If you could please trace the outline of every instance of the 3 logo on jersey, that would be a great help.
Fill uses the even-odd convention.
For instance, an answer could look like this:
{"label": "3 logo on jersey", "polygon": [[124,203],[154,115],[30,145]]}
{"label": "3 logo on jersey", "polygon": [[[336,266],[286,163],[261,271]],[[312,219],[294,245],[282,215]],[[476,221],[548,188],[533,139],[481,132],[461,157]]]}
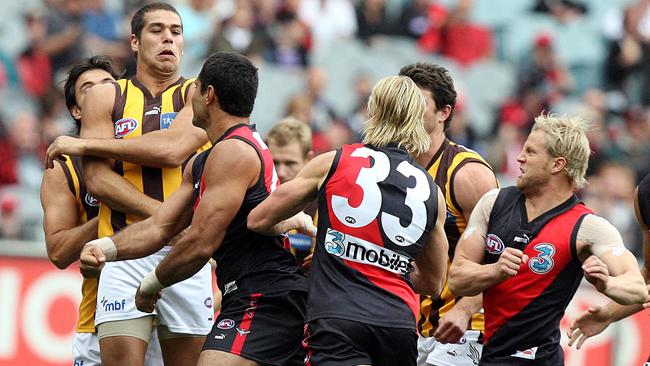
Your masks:
{"label": "3 logo on jersey", "polygon": [[537,274],[545,274],[549,272],[553,269],[554,265],[553,257],[556,252],[556,249],[553,244],[549,243],[538,243],[533,248],[540,254],[530,259],[528,263],[530,270]]}
{"label": "3 logo on jersey", "polygon": [[351,261],[370,265],[381,268],[390,272],[403,275],[407,273],[410,265],[410,258],[388,249],[364,240],[332,229],[328,229],[325,240],[325,249],[328,253],[340,258]]}

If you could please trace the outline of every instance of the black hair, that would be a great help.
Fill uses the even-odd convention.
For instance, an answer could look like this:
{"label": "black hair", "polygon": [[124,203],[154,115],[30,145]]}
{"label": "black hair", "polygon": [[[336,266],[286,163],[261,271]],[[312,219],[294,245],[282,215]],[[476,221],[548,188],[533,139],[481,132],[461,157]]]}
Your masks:
{"label": "black hair", "polygon": [[451,105],[451,111],[444,123],[444,130],[448,128],[451,122],[456,102],[457,94],[454,85],[453,80],[450,75],[448,70],[443,67],[429,63],[417,63],[403,67],[400,71],[398,75],[406,76],[412,79],[417,85],[430,91],[438,109],[447,105]]}
{"label": "black hair", "polygon": [[[100,55],[90,57],[81,59],[69,69],[67,78],[64,85],[64,94],[66,105],[69,111],[74,106],[78,107],[76,99],[76,93],[75,86],[77,81],[82,74],[88,71],[98,69],[104,70],[110,74],[113,78],[118,79],[119,75],[114,69],[110,60],[108,57]],[[75,128],[73,132],[76,136],[79,133],[81,121],[73,117],[75,121]]]}
{"label": "black hair", "polygon": [[241,117],[249,117],[253,109],[258,87],[258,79],[257,68],[244,56],[240,54],[232,52],[218,52],[209,56],[205,62],[198,76],[201,84],[201,94],[205,93],[209,85],[212,86],[216,93],[220,107],[225,112],[231,115]]}
{"label": "black hair", "polygon": [[136,11],[131,20],[131,34],[135,35],[137,39],[140,39],[142,31],[144,27],[145,22],[144,18],[147,13],[159,10],[164,10],[169,11],[174,13],[180,17],[180,15],[174,6],[166,3],[157,2],[155,3],[147,4]]}

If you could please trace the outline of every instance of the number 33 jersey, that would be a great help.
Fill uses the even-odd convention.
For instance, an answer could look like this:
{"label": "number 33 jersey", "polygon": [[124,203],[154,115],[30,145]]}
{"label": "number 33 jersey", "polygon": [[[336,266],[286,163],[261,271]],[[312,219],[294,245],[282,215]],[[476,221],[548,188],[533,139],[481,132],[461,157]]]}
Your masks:
{"label": "number 33 jersey", "polygon": [[378,149],[364,144],[344,145],[336,154],[329,172],[318,193],[319,216],[317,242],[314,261],[311,268],[308,321],[329,317],[350,320],[378,326],[415,329],[420,298],[415,294],[408,274],[413,270],[411,262],[421,251],[437,217],[438,190],[430,175],[409,156],[406,151],[393,145]]}

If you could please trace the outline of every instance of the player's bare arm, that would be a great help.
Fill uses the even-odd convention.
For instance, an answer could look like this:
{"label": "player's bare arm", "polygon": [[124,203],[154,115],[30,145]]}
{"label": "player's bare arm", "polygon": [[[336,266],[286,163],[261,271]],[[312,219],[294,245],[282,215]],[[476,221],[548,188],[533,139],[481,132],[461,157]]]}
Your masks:
{"label": "player's bare arm", "polygon": [[294,179],[286,183],[281,184],[276,190],[250,213],[247,220],[247,229],[269,235],[277,235],[293,229],[301,230],[313,226],[312,222],[304,221],[304,216],[297,216],[304,208],[306,204],[316,199],[318,190],[327,176],[336,152],[332,151],[318,156],[307,163]]}
{"label": "player's bare arm", "polygon": [[[497,181],[493,171],[489,169],[486,165],[476,162],[470,162],[460,168],[454,176],[453,185],[453,192],[457,202],[461,209],[466,222],[469,222],[470,215],[479,199],[486,193],[491,190],[497,188]],[[474,296],[468,296],[462,297],[457,300],[452,308],[448,311],[439,319],[437,328],[433,335],[435,339],[442,343],[457,343],[464,334],[467,325],[472,316],[482,308],[482,294]]]}
{"label": "player's bare arm", "polygon": [[642,218],[640,211],[638,199],[639,198],[638,187],[636,188],[634,196],[634,200],[635,214],[640,227],[643,234],[643,264],[641,268],[641,273],[648,288],[649,295],[644,304],[644,308],[650,307],[650,229],[647,225]]}
{"label": "player's bare arm", "polygon": [[[122,177],[112,170],[110,160],[88,156],[83,156],[83,163],[84,174],[89,192],[100,201],[115,210],[145,218],[151,216],[160,203],[160,202],[144,194]],[[114,127],[111,117],[115,94],[115,86],[111,84],[102,84],[91,87],[85,98],[84,102],[80,136],[86,138],[114,139]]]}
{"label": "player's bare arm", "polygon": [[57,163],[54,168],[44,172],[40,193],[41,204],[44,211],[44,219],[43,224],[47,251],[50,261],[60,269],[64,269],[77,260],[85,243],[97,237],[98,219],[94,218],[80,226],[80,219],[77,209],[76,198],[69,189],[65,175],[61,166]]}
{"label": "player's bare arm", "polygon": [[449,273],[449,290],[457,296],[472,296],[480,294],[486,289],[495,285],[500,282],[517,274],[521,266],[527,262],[528,258],[522,251],[514,248],[505,248],[497,262],[491,264],[483,265],[485,241],[487,235],[488,221],[498,190],[495,189],[487,193],[480,199],[472,213],[467,228],[458,242],[455,255]]}
{"label": "player's bare arm", "polygon": [[635,257],[625,247],[618,231],[606,220],[595,215],[589,215],[584,218],[579,229],[576,244],[579,257],[582,262],[585,279],[595,286],[597,290],[622,305],[639,304],[645,302],[648,296],[648,291],[642,275],[639,270]]}
{"label": "player's bare arm", "polygon": [[[605,305],[592,306],[570,322],[570,329],[566,332],[569,338],[569,347],[576,343],[576,348],[580,349],[583,343],[589,338],[601,333],[610,324],[643,310],[644,306],[638,304],[622,305],[612,301]],[[634,196],[634,204],[636,217],[643,234],[643,253],[644,263],[641,269],[641,273],[647,286],[650,282],[650,272],[649,268],[650,264],[650,232],[648,227],[643,220],[639,210],[638,197],[638,188]],[[650,299],[646,299],[647,305]],[[650,286],[647,287],[650,291]]]}
{"label": "player's bare arm", "polygon": [[206,161],[203,175],[205,186],[200,202],[194,212],[190,227],[185,236],[177,242],[168,256],[160,263],[155,272],[158,279],[165,287],[186,279],[198,272],[220,246],[228,227],[240,208],[248,189],[258,181],[261,164],[258,155],[254,149],[243,141],[233,139],[221,142],[215,146]]}
{"label": "player's bare arm", "polygon": [[[82,269],[100,269],[106,261],[123,260],[141,258],[155,253],[171,240],[176,240],[188,226],[191,220],[192,214],[193,183],[192,178],[192,169],[188,168],[184,171],[182,184],[160,207],[152,216],[145,220],[132,224],[111,238],[104,238],[87,243],[81,254]],[[193,158],[187,166],[191,167],[195,158]]]}
{"label": "player's bare arm", "polygon": [[129,139],[99,138],[91,138],[83,139],[66,136],[60,136],[48,147],[46,158],[46,166],[52,168],[54,159],[60,159],[62,154],[75,155],[89,155],[103,158],[119,160],[152,167],[178,167],[194,152],[209,141],[204,130],[192,125],[193,110],[190,101],[195,88],[193,82],[188,88],[187,102],[177,115],[169,128],[149,133]]}
{"label": "player's bare arm", "polygon": [[415,291],[421,294],[432,296],[434,299],[439,297],[441,291],[444,283],[448,259],[448,241],[444,229],[444,224],[446,216],[446,205],[444,197],[439,187],[435,186],[438,192],[438,213],[435,225],[429,233],[426,242],[421,253],[414,259],[416,266],[416,270],[410,275]]}
{"label": "player's bare arm", "polygon": [[454,196],[463,213],[464,218],[468,223],[475,206],[483,195],[492,190],[498,188],[496,178],[492,170],[483,164],[476,162],[470,162],[461,167],[456,173],[453,180],[453,190]]}

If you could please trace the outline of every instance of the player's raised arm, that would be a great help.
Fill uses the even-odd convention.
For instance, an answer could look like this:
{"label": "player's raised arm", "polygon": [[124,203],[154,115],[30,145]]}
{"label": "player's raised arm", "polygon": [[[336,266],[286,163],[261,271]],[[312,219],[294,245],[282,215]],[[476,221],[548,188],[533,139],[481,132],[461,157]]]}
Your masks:
{"label": "player's raised arm", "polygon": [[642,275],[639,270],[636,259],[625,247],[619,232],[606,219],[593,215],[587,215],[583,221],[579,230],[577,240],[577,248],[583,262],[583,268],[585,279],[594,285],[597,290],[622,305],[639,304],[645,302],[648,296],[648,291]]}
{"label": "player's raised arm", "polygon": [[294,216],[304,209],[305,205],[316,198],[317,193],[330,168],[336,152],[332,151],[321,155],[309,161],[293,180],[282,184],[266,199],[249,214],[247,221],[247,225],[250,230],[269,235],[277,235],[293,229],[302,230],[312,228],[313,224],[305,220],[305,216]]}
{"label": "player's raised arm", "polygon": [[40,193],[41,204],[44,211],[44,218],[43,225],[48,256],[51,262],[60,269],[66,268],[78,259],[83,245],[88,241],[97,237],[98,218],[94,218],[81,225],[77,210],[76,197],[70,190],[64,173],[60,164],[56,163],[54,168],[44,172]]}
{"label": "player's raised arm", "polygon": [[[569,339],[569,347],[576,343],[576,348],[580,349],[583,343],[589,338],[601,333],[610,324],[643,310],[644,307],[640,304],[622,305],[612,301],[605,305],[592,306],[570,322],[570,328],[567,332]],[[641,272],[646,284],[650,283],[649,279],[650,253],[650,234],[639,205],[639,188],[635,191],[634,200],[635,214],[643,235],[643,253],[644,261]],[[646,299],[647,304],[650,299]]]}
{"label": "player's raised arm", "polygon": [[[204,170],[204,188],[199,203],[195,209],[190,228],[185,236],[179,240],[170,253],[160,264],[155,271],[157,277],[161,284],[168,286],[188,278],[199,270],[210,259],[212,255],[220,246],[228,227],[239,210],[249,187],[253,186],[259,178],[260,166],[260,160],[255,150],[245,143],[234,139],[224,141],[215,146],[207,159]],[[223,157],[238,157],[234,160]]]}
{"label": "player's raised arm", "polygon": [[[89,192],[100,201],[115,210],[143,217],[149,217],[160,204],[160,202],[144,194],[112,169],[110,160],[88,156],[83,156],[84,175]],[[93,87],[88,91],[84,101],[80,137],[87,138],[114,139],[114,127],[111,117],[113,105],[115,98],[115,84],[101,84]]]}
{"label": "player's raised arm", "polygon": [[435,186],[437,191],[438,205],[438,213],[435,225],[429,233],[427,240],[422,252],[414,260],[416,264],[416,271],[412,273],[410,277],[413,283],[414,288],[418,293],[432,296],[434,298],[438,297],[442,289],[445,278],[448,259],[448,241],[444,229],[444,224],[447,210],[444,197],[439,187]]}
{"label": "player's raised arm", "polygon": [[192,167],[195,157],[188,164],[183,176],[183,180],[179,189],[170,196],[150,218],[131,225],[111,238],[103,238],[95,240],[86,244],[81,253],[81,262],[84,267],[100,268],[107,261],[111,261],[141,258],[156,252],[177,235],[182,235],[182,231],[187,228],[191,220],[192,215],[193,191]]}
{"label": "player's raised arm", "polygon": [[61,136],[54,141],[48,149],[46,158],[48,165],[63,154],[74,155],[89,155],[102,158],[120,160],[152,167],[175,167],[179,166],[198,149],[208,142],[207,134],[201,129],[192,125],[193,111],[190,101],[196,86],[192,83],[187,86],[186,103],[176,116],[173,122],[169,128],[151,132],[131,139],[97,138],[87,138],[79,139],[67,136]]}

